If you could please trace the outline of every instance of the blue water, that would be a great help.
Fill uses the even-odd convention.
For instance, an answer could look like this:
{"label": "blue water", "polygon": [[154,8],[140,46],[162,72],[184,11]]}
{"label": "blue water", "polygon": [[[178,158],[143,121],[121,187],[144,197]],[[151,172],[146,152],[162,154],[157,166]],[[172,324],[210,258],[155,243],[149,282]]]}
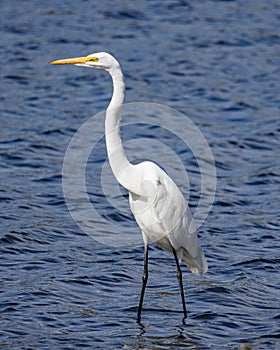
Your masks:
{"label": "blue water", "polygon": [[[0,167],[1,175],[0,199],[1,203],[0,330],[0,349],[245,349],[280,349],[279,321],[280,317],[279,252],[280,121],[279,76],[280,35],[279,30],[280,6],[278,1],[175,1],[69,1],[3,0],[0,15],[2,33],[0,41],[1,87]],[[53,59],[79,56],[103,50],[113,53],[122,64],[127,86],[126,102],[144,101],[165,104],[187,115],[199,128],[207,140],[214,155],[217,173],[217,187],[214,205],[207,219],[199,229],[200,239],[209,263],[209,272],[203,277],[195,277],[182,265],[189,316],[185,325],[181,322],[182,310],[172,256],[151,245],[150,272],[142,317],[143,327],[135,322],[141,282],[143,249],[141,245],[117,247],[103,244],[86,233],[75,223],[66,206],[62,189],[62,168],[66,149],[75,132],[94,114],[105,109],[111,94],[111,80],[102,72],[67,66],[55,67],[47,64]],[[118,188],[122,195],[121,208],[115,208],[100,190],[98,177],[89,174],[87,178],[91,199],[99,211],[119,229],[131,230],[137,239],[142,238],[130,214],[125,192]],[[190,170],[190,205],[194,211],[198,194],[195,181],[194,165],[188,153],[178,148],[174,150]],[[104,143],[101,139],[99,151],[91,155],[90,166],[100,169],[106,158]],[[152,127],[138,132],[153,141],[160,136]],[[93,223],[93,230],[106,235],[101,220]],[[123,138],[137,137],[137,131],[127,128]],[[156,149],[147,149],[143,141],[143,158]],[[173,166],[171,157],[167,157],[164,167]],[[115,186],[115,180],[108,175],[108,186]],[[174,125],[179,131],[184,125]]]}

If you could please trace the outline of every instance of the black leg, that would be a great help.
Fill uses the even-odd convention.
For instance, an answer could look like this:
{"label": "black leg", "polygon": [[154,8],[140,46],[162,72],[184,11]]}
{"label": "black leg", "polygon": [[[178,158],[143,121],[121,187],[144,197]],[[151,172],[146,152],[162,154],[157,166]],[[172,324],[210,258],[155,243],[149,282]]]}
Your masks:
{"label": "black leg", "polygon": [[140,325],[141,318],[141,314],[143,303],[145,290],[148,278],[148,245],[145,244],[144,251],[144,270],[142,280],[142,287],[139,304],[137,316],[137,321]]}
{"label": "black leg", "polygon": [[184,315],[184,319],[187,318],[187,313],[185,301],[184,294],[183,284],[182,279],[182,274],[179,263],[176,251],[172,246],[172,251],[174,256],[177,268],[177,277],[180,289],[180,290],[182,301]]}

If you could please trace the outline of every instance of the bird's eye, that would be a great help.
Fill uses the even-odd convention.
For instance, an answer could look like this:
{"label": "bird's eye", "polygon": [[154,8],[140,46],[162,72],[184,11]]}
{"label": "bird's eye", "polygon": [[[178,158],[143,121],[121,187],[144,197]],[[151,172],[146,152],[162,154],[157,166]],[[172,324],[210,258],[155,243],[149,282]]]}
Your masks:
{"label": "bird's eye", "polygon": [[99,58],[98,57],[88,56],[87,58],[87,62],[88,61],[98,62],[99,60]]}

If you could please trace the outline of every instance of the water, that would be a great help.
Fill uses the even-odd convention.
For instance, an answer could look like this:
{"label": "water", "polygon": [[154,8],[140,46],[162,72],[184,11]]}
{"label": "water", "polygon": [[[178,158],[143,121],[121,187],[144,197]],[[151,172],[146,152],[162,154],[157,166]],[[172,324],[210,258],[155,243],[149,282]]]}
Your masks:
{"label": "water", "polygon": [[[279,150],[280,142],[279,97],[279,21],[280,11],[278,1],[138,1],[134,2],[48,1],[1,1],[1,118],[0,141],[1,183],[1,280],[0,348],[8,349],[240,349],[246,345],[253,349],[279,349],[279,321],[280,315],[279,266],[279,185],[280,181]],[[83,55],[101,50],[111,52],[121,61],[126,79],[128,102],[145,101],[165,104],[189,116],[196,124],[209,142],[216,161],[217,187],[215,202],[206,222],[198,230],[209,264],[209,272],[204,277],[194,277],[183,267],[184,281],[189,317],[185,325],[181,323],[182,313],[173,257],[152,246],[150,257],[150,274],[143,312],[143,328],[135,322],[141,279],[143,250],[141,246],[112,247],[96,241],[77,227],[66,207],[62,191],[61,175],[64,156],[67,146],[75,132],[92,115],[106,108],[111,92],[110,79],[102,72],[70,67],[54,67],[47,64],[49,60]],[[120,230],[122,226],[135,232],[136,226],[128,210],[126,195],[122,199],[122,213],[106,202],[99,185],[89,173],[88,181],[93,202]],[[91,155],[91,167],[105,162],[104,145],[101,141],[100,152]],[[198,201],[195,180],[189,197],[192,210]],[[148,128],[145,132],[151,140],[156,140],[159,134]],[[103,232],[101,221],[94,223],[95,232]],[[189,154],[182,151],[179,155],[188,164]],[[190,163],[190,174],[195,178],[194,164]],[[108,186],[116,186],[113,178],[108,178]],[[148,153],[143,142],[143,157]],[[173,166],[169,157],[166,166]],[[127,134],[123,138],[136,136]]]}

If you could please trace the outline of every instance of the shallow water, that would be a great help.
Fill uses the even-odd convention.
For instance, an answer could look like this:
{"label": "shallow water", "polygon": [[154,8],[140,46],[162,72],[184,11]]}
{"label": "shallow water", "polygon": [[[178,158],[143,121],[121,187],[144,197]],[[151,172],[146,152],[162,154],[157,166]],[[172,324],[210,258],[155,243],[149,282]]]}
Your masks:
{"label": "shallow water", "polygon": [[[278,1],[188,1],[138,1],[134,2],[52,1],[47,2],[15,0],[1,2],[1,126],[0,130],[1,206],[0,349],[238,349],[244,344],[256,349],[278,349],[280,344],[279,238],[280,130],[279,107],[279,21],[280,11]],[[199,229],[202,244],[209,263],[209,272],[203,277],[194,276],[183,266],[184,281],[189,318],[183,325],[180,298],[172,256],[151,245],[150,274],[143,311],[143,328],[136,324],[136,316],[142,273],[142,256],[141,235],[129,211],[126,192],[117,186],[109,171],[104,170],[105,189],[114,196],[105,196],[98,177],[106,159],[104,140],[99,142],[90,157],[86,180],[91,200],[99,214],[109,222],[117,235],[123,229],[135,235],[136,245],[119,246],[104,245],[80,229],[72,218],[65,203],[62,188],[62,168],[66,149],[75,132],[93,115],[106,108],[111,92],[110,80],[104,73],[73,67],[54,67],[47,64],[52,59],[84,55],[102,50],[112,52],[120,60],[126,78],[127,102],[144,101],[165,104],[187,115],[199,128],[207,140],[214,155],[217,173],[217,187],[215,201],[209,216]],[[163,144],[173,149],[189,171],[190,190],[190,206],[194,212],[198,200],[197,169],[190,153],[169,134],[144,125],[144,129],[124,128],[122,137],[127,140],[145,136],[152,142],[160,138]],[[143,142],[136,157],[148,157],[158,151],[158,145]],[[93,221],[93,232],[110,234],[101,219]],[[172,156],[168,156],[162,167],[177,169]],[[98,123],[93,133],[102,133],[103,123]],[[178,177],[179,185],[186,191],[185,180]],[[173,125],[178,134],[185,125]]]}

